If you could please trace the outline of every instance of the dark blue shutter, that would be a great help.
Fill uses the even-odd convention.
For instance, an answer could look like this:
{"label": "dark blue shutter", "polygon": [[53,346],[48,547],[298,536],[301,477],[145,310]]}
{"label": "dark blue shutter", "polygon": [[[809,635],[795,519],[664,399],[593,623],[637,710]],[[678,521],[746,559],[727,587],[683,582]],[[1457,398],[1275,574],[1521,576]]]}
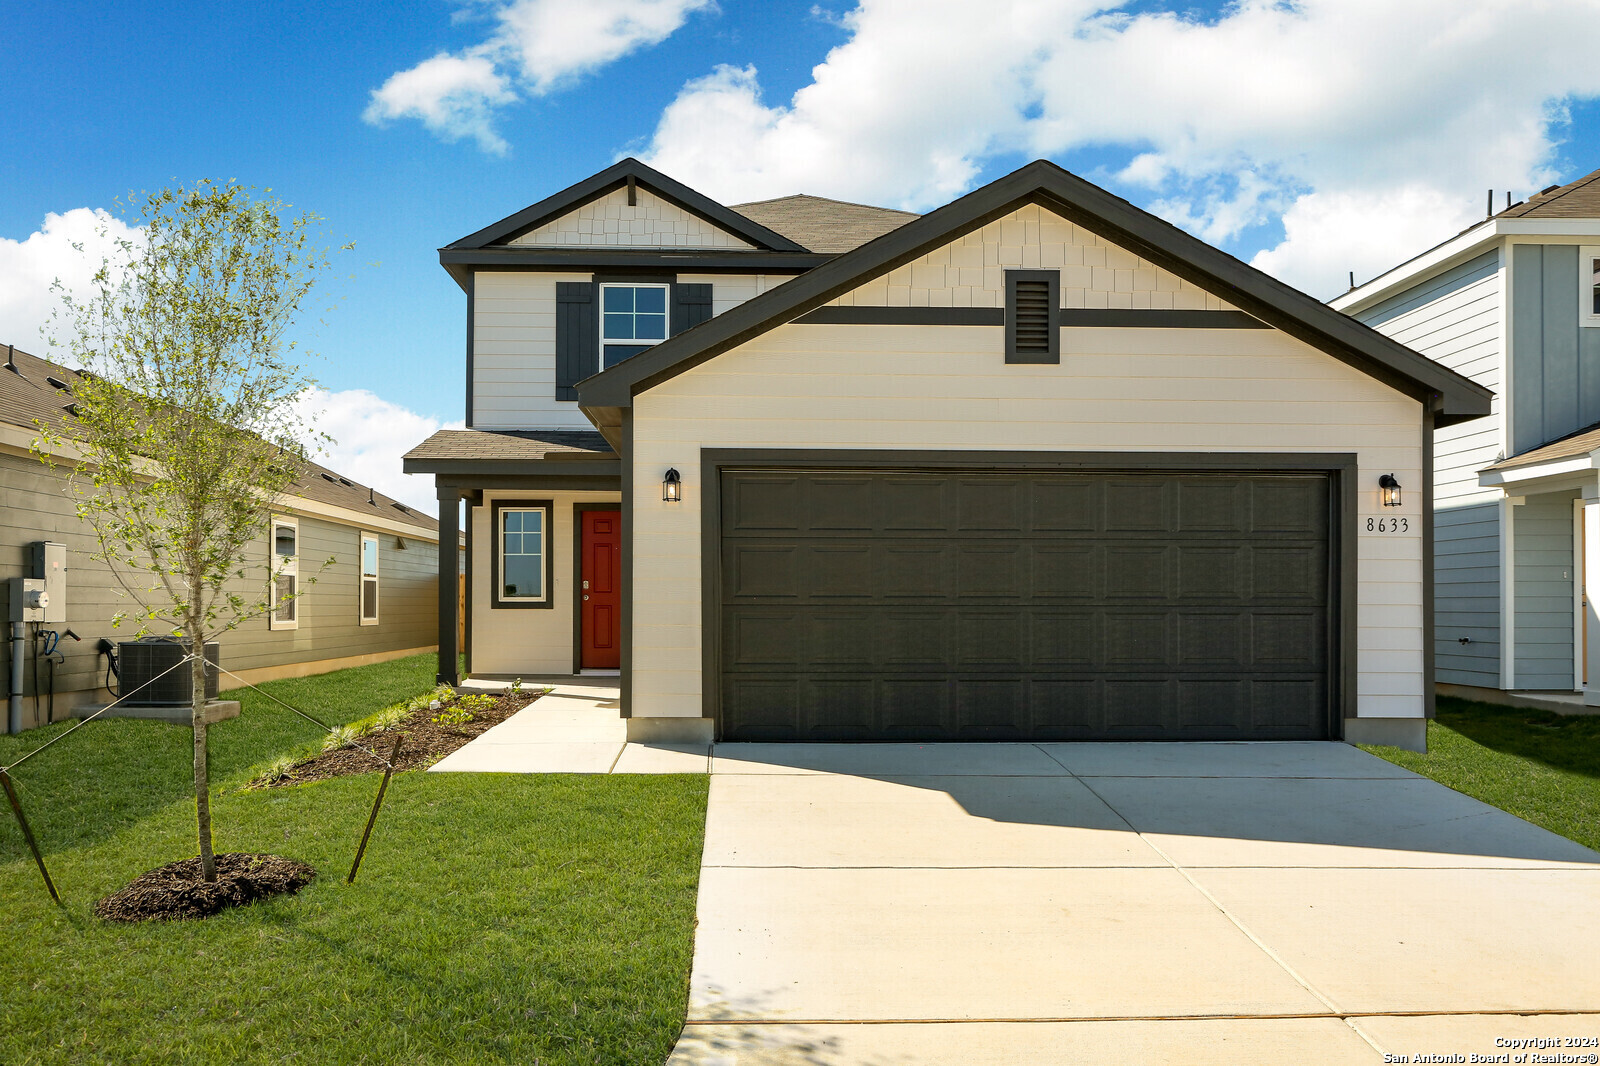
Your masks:
{"label": "dark blue shutter", "polygon": [[709,284],[678,284],[674,286],[675,296],[672,312],[671,333],[675,335],[709,319],[712,313],[712,298],[713,286]]}
{"label": "dark blue shutter", "polygon": [[578,397],[574,387],[577,382],[595,373],[599,366],[599,350],[596,315],[594,305],[594,284],[590,282],[558,282],[556,298],[556,344],[555,399],[576,401]]}

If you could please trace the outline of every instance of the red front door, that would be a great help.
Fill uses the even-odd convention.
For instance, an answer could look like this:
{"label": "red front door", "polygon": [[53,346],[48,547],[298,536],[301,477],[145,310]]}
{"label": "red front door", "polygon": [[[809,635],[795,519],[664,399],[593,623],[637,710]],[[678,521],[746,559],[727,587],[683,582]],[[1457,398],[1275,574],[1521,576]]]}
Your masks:
{"label": "red front door", "polygon": [[582,550],[580,583],[581,625],[581,668],[599,669],[620,667],[620,589],[621,511],[582,510]]}

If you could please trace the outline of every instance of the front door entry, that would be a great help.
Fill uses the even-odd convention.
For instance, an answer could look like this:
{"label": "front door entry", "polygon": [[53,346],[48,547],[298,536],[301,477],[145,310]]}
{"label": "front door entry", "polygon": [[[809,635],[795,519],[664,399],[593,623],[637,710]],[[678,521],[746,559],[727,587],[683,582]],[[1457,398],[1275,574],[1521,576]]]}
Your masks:
{"label": "front door entry", "polygon": [[586,510],[580,512],[582,521],[580,590],[581,640],[580,667],[587,669],[614,669],[620,667],[620,591],[621,512],[611,510]]}

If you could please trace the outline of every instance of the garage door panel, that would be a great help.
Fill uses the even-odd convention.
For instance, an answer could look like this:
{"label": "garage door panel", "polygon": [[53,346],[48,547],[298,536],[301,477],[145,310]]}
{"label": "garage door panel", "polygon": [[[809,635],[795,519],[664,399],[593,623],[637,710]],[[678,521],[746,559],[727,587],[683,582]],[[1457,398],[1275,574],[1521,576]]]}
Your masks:
{"label": "garage door panel", "polygon": [[1287,739],[1326,737],[1331,686],[1329,484],[1325,476],[1173,474],[1010,474],[724,472],[720,646],[722,736],[726,739],[898,740],[981,739]]}
{"label": "garage door panel", "polygon": [[1112,601],[1147,600],[1167,600],[1171,584],[1168,561],[1171,549],[1166,546],[1114,546],[1106,549],[1102,556],[1104,563],[1104,586],[1106,599]]}

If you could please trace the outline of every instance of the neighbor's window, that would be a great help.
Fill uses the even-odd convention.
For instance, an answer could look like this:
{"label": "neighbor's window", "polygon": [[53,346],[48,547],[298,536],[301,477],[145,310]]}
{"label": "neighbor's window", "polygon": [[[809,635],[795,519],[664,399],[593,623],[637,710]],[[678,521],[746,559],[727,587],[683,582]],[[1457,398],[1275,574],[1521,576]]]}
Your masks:
{"label": "neighbor's window", "polygon": [[602,284],[601,289],[601,369],[608,368],[666,339],[668,335],[668,285],[650,285]]}
{"label": "neighbor's window", "polygon": [[494,579],[496,583],[494,602],[495,607],[546,607],[551,605],[549,585],[552,572],[549,550],[549,528],[551,509],[548,501],[519,501],[499,501],[492,508],[497,531]]}
{"label": "neighbor's window", "polygon": [[298,526],[295,519],[275,516],[272,523],[272,543],[270,561],[271,573],[269,589],[269,629],[296,629],[298,625],[297,616],[297,590]]}
{"label": "neighbor's window", "polygon": [[1600,327],[1600,247],[1591,246],[1580,248],[1579,275],[1581,324],[1585,326]]}
{"label": "neighbor's window", "polygon": [[379,543],[377,535],[362,533],[360,537],[360,625],[376,625],[379,620]]}

